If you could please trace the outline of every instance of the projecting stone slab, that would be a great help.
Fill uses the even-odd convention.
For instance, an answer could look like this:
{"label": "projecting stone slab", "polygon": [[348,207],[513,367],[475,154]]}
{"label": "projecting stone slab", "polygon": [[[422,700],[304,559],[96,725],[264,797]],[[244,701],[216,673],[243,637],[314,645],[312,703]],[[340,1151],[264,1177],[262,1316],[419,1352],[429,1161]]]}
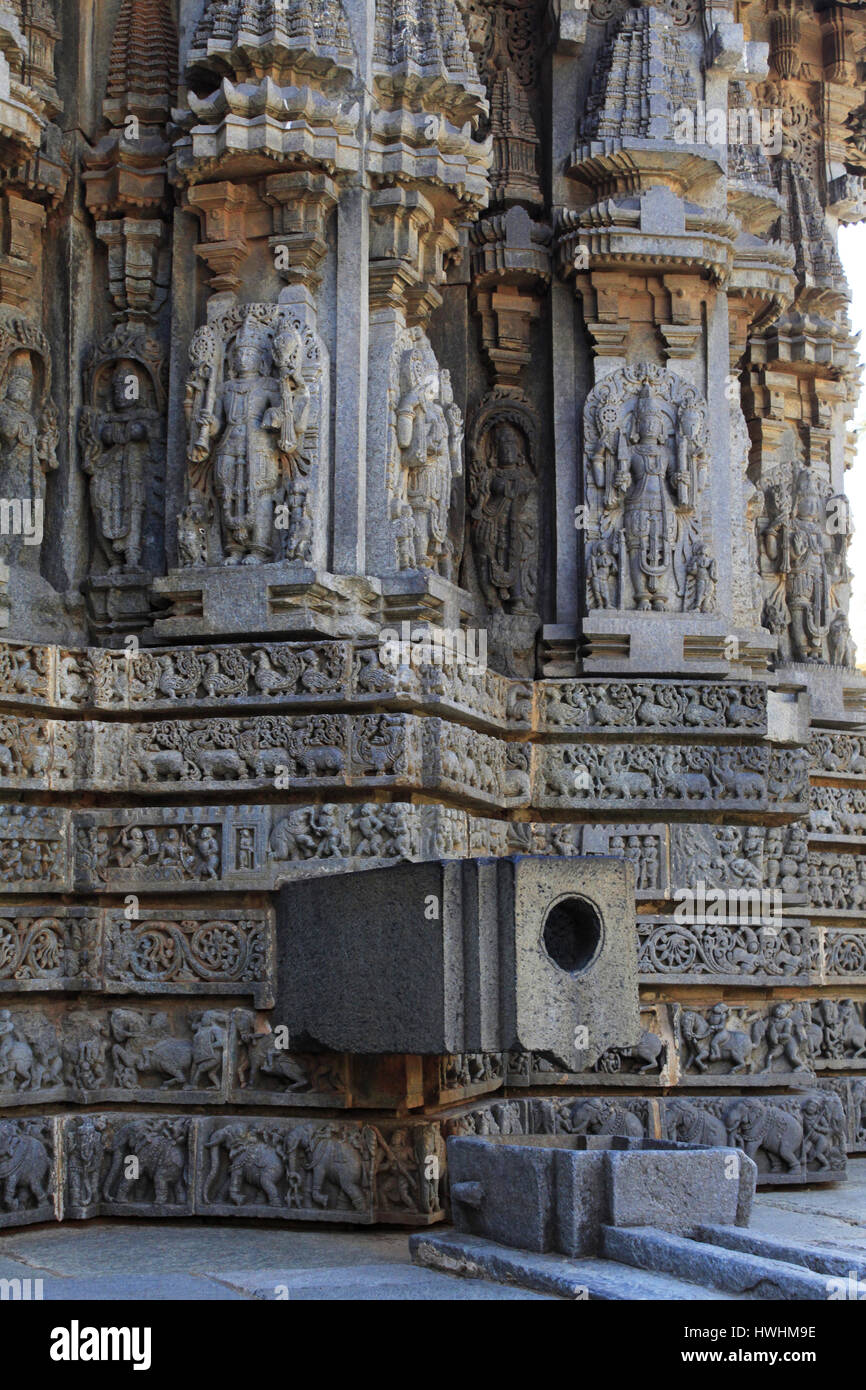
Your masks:
{"label": "projecting stone slab", "polygon": [[293,1038],[305,1038],[338,1051],[432,1053],[500,1052],[514,1049],[552,1053],[574,1071],[587,1070],[610,1045],[636,1045],[639,1035],[635,935],[629,906],[633,894],[632,869],[622,861],[516,857],[497,861],[439,861],[297,883],[282,888],[278,920],[278,982],[274,1024],[285,1023]]}

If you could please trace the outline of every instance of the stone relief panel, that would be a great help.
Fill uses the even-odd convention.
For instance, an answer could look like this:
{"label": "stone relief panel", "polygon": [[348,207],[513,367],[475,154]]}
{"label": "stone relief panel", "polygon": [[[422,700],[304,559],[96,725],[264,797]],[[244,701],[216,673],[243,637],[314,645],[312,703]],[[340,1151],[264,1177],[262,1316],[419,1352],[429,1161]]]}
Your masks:
{"label": "stone relief panel", "polygon": [[686,805],[734,804],[755,808],[784,803],[801,810],[807,791],[806,759],[802,750],[775,752],[757,746],[725,750],[697,744],[685,748],[672,745],[661,750],[648,745],[624,743],[606,746],[587,744],[538,747],[538,773],[533,803],[541,807],[569,804],[590,807],[618,802],[664,808]]}
{"label": "stone relief panel", "polygon": [[65,891],[70,886],[71,870],[69,851],[70,817],[66,811],[35,805],[29,806],[12,804],[4,807],[0,816],[0,882],[6,891]]}
{"label": "stone relief panel", "polygon": [[802,1096],[665,1098],[661,1103],[663,1137],[690,1142],[735,1144],[758,1164],[758,1185],[783,1184],[800,1181],[835,1181],[845,1171],[846,1129],[845,1113],[837,1096],[822,1090],[811,1090]]}
{"label": "stone relief panel", "polygon": [[649,681],[544,681],[538,683],[540,695],[539,729],[556,734],[561,731],[629,733],[652,729],[661,733],[717,730],[744,735],[765,736],[767,724],[767,688],[757,684]]}
{"label": "stone relief panel", "polygon": [[165,1012],[148,1006],[97,1008],[75,1003],[57,1009],[22,1007],[0,1008],[0,1092],[4,1105],[11,1106],[66,1100],[88,1103],[95,1101],[156,1101],[167,1094],[192,1104],[206,1104],[228,1099],[228,1038],[232,1019],[225,1009],[189,1009],[183,1006]]}
{"label": "stone relief panel", "polygon": [[1,643],[0,648],[0,692],[4,701],[13,703],[37,701],[50,701],[52,692],[52,656],[56,648],[26,644]]}
{"label": "stone relief panel", "polygon": [[535,671],[534,639],[538,628],[539,538],[538,454],[537,424],[531,409],[516,396],[495,391],[483,401],[473,423],[469,441],[469,461],[467,485],[468,545],[461,579],[464,587],[479,594],[488,612],[489,635],[501,658],[500,663],[508,674],[532,677]]}
{"label": "stone relief panel", "polygon": [[64,1126],[64,1215],[77,1218],[104,1213],[110,1215],[142,1215],[153,1209],[167,1216],[192,1215],[191,1178],[194,1154],[194,1122],[188,1117],[161,1115],[135,1117],[114,1113],[69,1117]]}
{"label": "stone relief panel", "polygon": [[321,340],[288,305],[252,304],[233,308],[198,330],[192,340],[185,407],[188,431],[189,499],[179,524],[178,543],[182,566],[258,564],[281,560],[312,562],[314,539],[318,535],[320,553],[324,525],[318,506],[327,507],[325,457],[328,418],[326,358]]}
{"label": "stone relief panel", "polygon": [[129,921],[126,909],[106,909],[99,915],[103,941],[102,971],[104,990],[114,993],[145,994],[191,994],[250,995],[261,1009],[272,1004],[274,987],[275,919],[270,909],[214,909],[208,910],[185,910],[182,916],[159,908],[138,909],[138,916]]}
{"label": "stone relief panel", "polygon": [[778,638],[780,660],[798,663],[824,662],[845,667],[853,666],[855,657],[847,622],[848,588],[850,581],[847,552],[850,541],[847,498],[835,493],[830,483],[813,469],[794,464],[768,472],[763,479],[764,505],[759,524],[761,573],[764,598],[763,625]]}
{"label": "stone relief panel", "polygon": [[866,788],[812,786],[810,793],[809,827],[811,839],[818,841],[822,838],[837,839],[841,837],[861,839],[866,835]]}
{"label": "stone relief panel", "polygon": [[17,526],[4,531],[0,545],[0,558],[25,569],[38,572],[42,538],[42,527],[48,478],[58,467],[57,447],[59,431],[57,410],[52,398],[52,360],[49,340],[37,326],[25,318],[11,313],[6,309],[0,315],[0,481],[0,496],[18,502],[21,518]]}
{"label": "stone relief panel", "polygon": [[866,735],[860,735],[822,731],[814,732],[810,746],[810,755],[812,760],[813,772],[819,776],[824,773],[835,774],[845,778],[866,778]]}
{"label": "stone relief panel", "polygon": [[281,1036],[271,1031],[261,1031],[254,1014],[235,1012],[233,1023],[229,1098],[239,1104],[259,1104],[282,1106],[317,1106],[337,1108],[351,1103],[348,1057],[328,1053],[300,1054],[291,1052],[282,1044]]}
{"label": "stone relief panel", "polygon": [[426,334],[418,326],[407,329],[399,336],[392,355],[388,394],[392,414],[389,435],[388,493],[395,540],[397,570],[428,569],[449,579],[456,578],[456,555],[450,515],[454,485],[463,475],[464,426],[461,412],[454,400],[449,371],[441,369]]}
{"label": "stone relief panel", "polygon": [[0,908],[0,994],[78,990],[101,993],[153,995],[212,994],[249,996],[260,1008],[271,1006],[274,986],[274,914],[266,908],[186,908],[182,914],[169,907],[143,908],[136,897],[123,908],[64,905],[48,902],[38,907],[6,904]]}
{"label": "stone relief panel", "polygon": [[647,362],[613,371],[589,392],[584,410],[586,602],[589,609],[708,613],[714,610],[717,570],[711,547],[707,495],[709,464],[707,449],[707,406],[693,386],[668,370]]}
{"label": "stone relief panel", "polygon": [[819,1084],[822,1091],[826,1091],[843,1109],[847,1123],[847,1145],[849,1152],[862,1153],[866,1148],[866,1079],[857,1079],[823,1078]]}
{"label": "stone relief panel", "polygon": [[[319,1220],[338,1219],[354,1223],[431,1218],[441,1211],[441,1186],[444,1175],[444,1144],[435,1127],[414,1122],[402,1126],[326,1121],[259,1120],[252,1118],[200,1123],[201,1159],[197,1176],[196,1210],[203,1213],[254,1216],[271,1216],[276,1208],[296,1219]],[[432,1156],[442,1163],[441,1173],[426,1161]],[[424,1174],[436,1171],[436,1178]]]}
{"label": "stone relief panel", "polygon": [[818,931],[802,921],[787,919],[779,925],[699,921],[682,923],[669,918],[639,917],[637,924],[639,943],[639,970],[642,984],[658,984],[665,980],[682,984],[715,982],[719,984],[804,985],[820,982],[821,968],[820,937]]}
{"label": "stone relief panel", "polygon": [[691,1085],[718,1084],[720,1077],[729,1076],[734,1084],[749,1087],[770,1073],[775,1084],[786,1084],[815,1070],[860,1069],[866,1062],[866,1029],[863,1024],[863,1004],[850,1000],[823,999],[783,1001],[758,1009],[721,1003],[702,1009],[673,1005],[679,1038],[682,1076]]}
{"label": "stone relief panel", "polygon": [[[604,1052],[590,1070],[582,1073],[570,1071],[562,1059],[552,1054],[512,1052],[508,1057],[507,1082],[509,1086],[570,1086],[603,1084],[607,1087],[659,1087],[676,1083],[675,1042],[667,1010],[662,1006],[641,1005],[641,1033],[636,1046],[625,1048],[610,1048]],[[605,1130],[580,1129],[566,1132],[610,1132]]]}
{"label": "stone relief panel", "polygon": [[160,570],[162,557],[158,543],[162,532],[161,512],[164,501],[165,440],[164,435],[165,384],[163,354],[159,343],[137,323],[118,327],[92,351],[85,373],[85,400],[79,427],[82,465],[90,480],[89,495],[95,547],[94,569],[113,575],[147,575]]}
{"label": "stone relief panel", "polygon": [[860,855],[809,851],[806,863],[801,865],[802,887],[814,909],[823,917],[836,915],[855,916],[866,914],[866,856]]}
{"label": "stone relief panel", "polygon": [[671,875],[674,888],[687,889],[701,879],[708,888],[717,890],[766,888],[779,891],[784,901],[802,901],[804,890],[802,878],[807,842],[805,827],[796,821],[787,826],[677,825],[671,826]]}
{"label": "stone relief panel", "polygon": [[0,907],[0,994],[48,990],[86,990],[96,988],[100,961],[99,925],[95,910],[84,907],[68,907],[47,903],[38,909],[7,905]]}
{"label": "stone relief panel", "polygon": [[57,1167],[55,1153],[55,1124],[49,1116],[19,1119],[0,1118],[0,1227],[18,1226],[53,1220],[56,1214]]}

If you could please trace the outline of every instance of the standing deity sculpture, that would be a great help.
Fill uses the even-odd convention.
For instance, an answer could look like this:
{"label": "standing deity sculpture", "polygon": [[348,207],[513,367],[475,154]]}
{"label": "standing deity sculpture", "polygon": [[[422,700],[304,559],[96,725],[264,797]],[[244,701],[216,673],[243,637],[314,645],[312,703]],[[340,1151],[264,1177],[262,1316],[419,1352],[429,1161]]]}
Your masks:
{"label": "standing deity sculpture", "polygon": [[231,312],[222,320],[199,331],[192,344],[193,371],[188,385],[186,406],[190,433],[190,498],[187,511],[203,512],[202,499],[213,499],[219,524],[219,537],[226,565],[262,563],[274,559],[275,505],[299,477],[307,477],[311,464],[304,437],[312,422],[312,391],[304,370],[304,342],[300,328],[276,306],[252,306]]}
{"label": "standing deity sculpture", "polygon": [[41,496],[42,489],[40,483],[42,470],[37,443],[37,425],[32,413],[33,373],[29,355],[22,354],[11,362],[0,400],[0,447],[2,445],[4,496]]}
{"label": "standing deity sculpture", "polygon": [[454,403],[449,374],[440,369],[428,339],[421,333],[400,354],[394,418],[396,465],[391,478],[392,519],[404,521],[406,505],[411,511],[413,524],[411,538],[401,534],[397,546],[399,561],[410,560],[409,568],[431,569],[451,579],[454,567],[454,544],[448,532],[453,480],[462,475],[463,419],[458,406]]}
{"label": "standing deity sculpture", "polygon": [[526,411],[503,405],[500,410],[483,411],[473,430],[468,484],[469,524],[472,552],[478,583],[488,608],[517,614],[531,612],[537,591],[538,539],[537,481],[532,460],[533,425]]}
{"label": "standing deity sculpture", "polygon": [[121,332],[98,348],[89,366],[85,388],[89,402],[82,411],[80,434],[83,456],[81,465],[90,478],[90,501],[97,547],[111,574],[142,570],[150,501],[162,488],[162,427],[159,408],[161,355],[157,345],[144,338],[126,340]]}
{"label": "standing deity sculpture", "polygon": [[835,664],[847,664],[850,657],[846,618],[837,588],[850,580],[846,556],[848,535],[846,527],[831,535],[829,522],[837,512],[829,484],[821,485],[808,467],[800,468],[792,489],[782,477],[772,478],[766,492],[766,514],[761,534],[763,567],[770,584],[764,604],[764,625],[779,635],[781,658],[806,663],[830,661]]}
{"label": "standing deity sculpture", "polygon": [[56,410],[49,394],[51,369],[48,343],[41,331],[23,319],[7,318],[0,323],[0,495],[11,507],[13,525],[12,534],[4,534],[0,540],[0,557],[30,569],[38,567],[48,475],[58,467],[56,448],[58,437]]}
{"label": "standing deity sculpture", "polygon": [[706,446],[706,406],[693,387],[670,372],[649,364],[638,364],[613,373],[591,392],[586,406],[586,512],[590,545],[587,557],[588,603],[591,608],[631,608],[648,611],[692,610],[706,612],[714,606],[716,565],[703,534],[702,504],[708,469]]}

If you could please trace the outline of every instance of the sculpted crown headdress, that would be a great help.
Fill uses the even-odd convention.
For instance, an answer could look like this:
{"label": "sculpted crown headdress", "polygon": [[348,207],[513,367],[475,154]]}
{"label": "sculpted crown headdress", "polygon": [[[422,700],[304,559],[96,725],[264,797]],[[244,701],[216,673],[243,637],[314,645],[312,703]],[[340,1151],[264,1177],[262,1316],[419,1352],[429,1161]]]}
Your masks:
{"label": "sculpted crown headdress", "polygon": [[10,365],[9,375],[9,379],[15,377],[23,380],[32,381],[33,377],[33,369],[29,354],[18,354],[13,359]]}

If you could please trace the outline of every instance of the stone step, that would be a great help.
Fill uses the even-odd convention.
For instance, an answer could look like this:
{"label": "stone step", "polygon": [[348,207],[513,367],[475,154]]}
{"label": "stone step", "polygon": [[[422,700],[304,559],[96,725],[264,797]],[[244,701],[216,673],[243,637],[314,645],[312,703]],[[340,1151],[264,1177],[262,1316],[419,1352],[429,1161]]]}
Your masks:
{"label": "stone step", "polygon": [[602,1254],[608,1258],[648,1271],[653,1271],[754,1299],[781,1299],[827,1301],[831,1291],[827,1277],[790,1262],[735,1250],[648,1227],[616,1228],[605,1225],[602,1229]]}
{"label": "stone step", "polygon": [[851,1275],[862,1281],[866,1281],[866,1256],[853,1250],[847,1250],[841,1246],[827,1247],[810,1244],[795,1243],[745,1229],[706,1224],[695,1228],[692,1236],[701,1242],[765,1258],[786,1262],[820,1274],[844,1278]]}
{"label": "stone step", "polygon": [[459,1233],[424,1233],[410,1235],[410,1251],[413,1264],[466,1279],[485,1279],[571,1300],[608,1301],[740,1301],[737,1296],[667,1274],[635,1268],[630,1264],[598,1258],[569,1259],[559,1254],[542,1254],[500,1245],[487,1239]]}

